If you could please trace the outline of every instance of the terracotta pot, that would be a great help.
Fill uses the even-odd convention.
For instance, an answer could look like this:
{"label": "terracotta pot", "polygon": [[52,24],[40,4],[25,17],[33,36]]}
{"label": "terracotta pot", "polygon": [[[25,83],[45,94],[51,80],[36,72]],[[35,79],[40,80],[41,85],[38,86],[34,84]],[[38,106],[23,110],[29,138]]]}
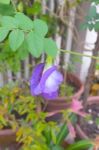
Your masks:
{"label": "terracotta pot", "polygon": [[[78,124],[76,125],[76,129],[78,136],[82,139],[89,139],[88,135],[86,134],[80,126],[80,124]],[[99,106],[99,96],[92,96],[90,97],[89,97],[87,101],[87,105],[98,104]]]}
{"label": "terracotta pot", "polygon": [[16,134],[13,130],[9,129],[2,129],[4,130],[0,130],[0,144],[6,144],[4,145],[9,144],[13,142],[16,142],[15,138],[16,140]]}
{"label": "terracotta pot", "polygon": [[63,110],[69,107],[70,106],[70,102],[67,102],[71,99],[74,98],[79,99],[84,90],[84,87],[82,83],[79,78],[75,76],[75,75],[71,73],[67,73],[66,80],[67,83],[74,86],[77,90],[76,91],[72,96],[68,97],[64,96],[66,97],[58,97],[54,100],[45,100],[46,104],[45,109],[45,111],[50,112],[51,112],[59,110]]}
{"label": "terracotta pot", "polygon": [[11,150],[18,150],[19,146],[19,145],[16,141],[16,132],[15,132],[11,129],[2,129],[4,130],[0,130],[0,149],[2,149],[2,150],[6,148],[7,147]]}

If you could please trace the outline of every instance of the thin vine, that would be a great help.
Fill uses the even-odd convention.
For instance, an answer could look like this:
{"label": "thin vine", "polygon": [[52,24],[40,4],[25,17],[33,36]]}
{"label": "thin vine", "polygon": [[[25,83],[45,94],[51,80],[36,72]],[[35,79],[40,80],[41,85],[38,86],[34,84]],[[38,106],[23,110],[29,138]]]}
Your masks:
{"label": "thin vine", "polygon": [[92,56],[85,54],[84,54],[77,52],[67,50],[59,49],[59,51],[66,53],[67,53],[79,56],[83,57],[83,56],[92,58],[93,59],[99,60],[99,56],[95,57],[97,56]]}

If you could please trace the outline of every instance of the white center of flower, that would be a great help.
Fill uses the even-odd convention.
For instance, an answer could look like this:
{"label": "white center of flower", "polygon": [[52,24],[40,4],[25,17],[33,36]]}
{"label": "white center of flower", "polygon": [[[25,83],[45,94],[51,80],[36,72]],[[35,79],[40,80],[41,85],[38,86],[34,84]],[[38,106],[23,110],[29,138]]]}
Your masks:
{"label": "white center of flower", "polygon": [[53,71],[55,72],[52,72],[48,78],[45,83],[45,87],[44,91],[47,92],[52,92],[56,91],[59,87],[59,83],[60,84],[62,80],[62,76],[61,75],[58,71]]}

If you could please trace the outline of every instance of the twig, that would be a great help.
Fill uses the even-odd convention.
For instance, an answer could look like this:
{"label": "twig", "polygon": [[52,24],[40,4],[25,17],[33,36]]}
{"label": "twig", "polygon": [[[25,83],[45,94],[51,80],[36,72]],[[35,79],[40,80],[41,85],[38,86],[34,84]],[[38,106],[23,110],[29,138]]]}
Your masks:
{"label": "twig", "polygon": [[94,59],[99,60],[99,57],[95,56],[91,56],[86,54],[84,54],[77,52],[67,50],[59,49],[59,51],[66,53],[67,53],[79,56],[84,57],[82,56],[87,57]]}
{"label": "twig", "polygon": [[78,44],[78,40],[77,40],[78,39],[80,38],[77,30],[75,26],[72,27],[66,19],[64,22],[64,19],[60,17],[60,16],[53,12],[46,6],[45,5],[45,9],[47,9],[51,14],[53,16],[58,19],[66,26],[70,27],[74,34],[74,30],[75,31],[77,38],[77,39],[76,39],[74,35],[73,37],[74,39],[77,44]]}

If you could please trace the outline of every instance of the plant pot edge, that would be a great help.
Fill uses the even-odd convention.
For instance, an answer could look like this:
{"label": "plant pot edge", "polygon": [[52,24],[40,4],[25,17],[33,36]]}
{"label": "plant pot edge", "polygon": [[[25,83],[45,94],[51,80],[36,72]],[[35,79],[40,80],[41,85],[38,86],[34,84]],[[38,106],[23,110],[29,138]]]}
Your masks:
{"label": "plant pot edge", "polygon": [[14,129],[3,129],[1,130],[0,131],[0,144],[3,145],[8,145],[12,143],[16,143],[16,133],[17,131],[12,130]]}

